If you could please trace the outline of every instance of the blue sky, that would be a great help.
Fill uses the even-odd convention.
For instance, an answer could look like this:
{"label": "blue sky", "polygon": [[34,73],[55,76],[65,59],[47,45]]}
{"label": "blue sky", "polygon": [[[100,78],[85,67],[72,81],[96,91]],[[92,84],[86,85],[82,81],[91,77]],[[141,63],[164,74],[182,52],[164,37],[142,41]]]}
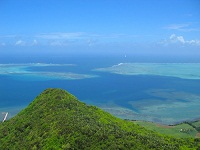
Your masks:
{"label": "blue sky", "polygon": [[56,51],[60,53],[68,52],[72,51],[76,53],[107,53],[105,52],[126,53],[163,54],[179,54],[200,56],[200,0],[111,0],[0,0],[0,54],[20,52],[35,52],[39,53],[43,51],[49,52]]}

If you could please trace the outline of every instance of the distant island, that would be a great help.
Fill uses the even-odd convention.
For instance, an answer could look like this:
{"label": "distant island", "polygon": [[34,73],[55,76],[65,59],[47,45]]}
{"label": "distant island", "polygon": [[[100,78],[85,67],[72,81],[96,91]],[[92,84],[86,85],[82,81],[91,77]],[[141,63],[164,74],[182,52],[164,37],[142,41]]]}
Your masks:
{"label": "distant island", "polygon": [[[145,128],[144,122],[133,122],[129,120],[124,120],[117,118],[106,112],[94,106],[89,106],[81,102],[74,96],[64,90],[51,88],[46,90],[36,97],[34,101],[27,107],[14,117],[4,122],[0,123],[0,149],[56,149],[54,150],[63,149],[114,149],[112,150],[121,149],[164,149],[168,150],[175,149],[200,149],[200,139],[188,137],[182,138],[163,133],[163,134],[154,128],[162,129],[158,126],[148,124],[147,122]],[[192,128],[185,130],[186,126],[184,124],[179,131],[182,135],[193,133],[198,133],[200,124],[199,122],[195,122],[191,123],[185,123]],[[151,126],[155,129],[150,129]]]}

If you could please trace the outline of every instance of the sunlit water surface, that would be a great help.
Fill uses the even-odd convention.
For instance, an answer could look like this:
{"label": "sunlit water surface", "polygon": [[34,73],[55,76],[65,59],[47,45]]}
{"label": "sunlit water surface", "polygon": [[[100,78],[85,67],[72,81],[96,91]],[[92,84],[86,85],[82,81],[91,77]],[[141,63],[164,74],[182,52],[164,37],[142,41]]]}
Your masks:
{"label": "sunlit water surface", "polygon": [[94,58],[82,61],[79,59],[66,59],[50,62],[45,58],[41,63],[36,60],[30,63],[26,62],[20,62],[4,63],[0,64],[0,104],[1,120],[4,116],[5,112],[9,112],[8,118],[12,117],[25,107],[40,93],[47,88],[61,88],[66,90],[75,95],[80,100],[88,104],[97,106],[111,113],[116,116],[124,119],[152,121],[165,124],[172,124],[187,120],[200,119],[200,63],[172,63],[150,62],[146,63],[140,62],[135,62],[134,60],[114,59],[112,61]]}

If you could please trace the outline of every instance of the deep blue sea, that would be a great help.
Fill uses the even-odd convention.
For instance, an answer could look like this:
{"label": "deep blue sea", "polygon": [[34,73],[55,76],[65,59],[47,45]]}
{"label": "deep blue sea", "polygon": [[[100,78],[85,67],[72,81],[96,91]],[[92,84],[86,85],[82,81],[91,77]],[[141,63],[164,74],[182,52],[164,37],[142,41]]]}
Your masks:
{"label": "deep blue sea", "polygon": [[[99,72],[92,70],[96,68],[107,67],[126,62],[132,63],[137,62],[157,62],[168,61],[174,62],[174,60],[165,60],[156,58],[149,59],[134,57],[128,58],[113,56],[114,57],[102,56],[90,56],[68,57],[26,57],[20,56],[16,58],[1,58],[0,64],[6,64],[10,63],[15,64],[31,63],[74,64],[76,66],[63,66],[29,67],[28,70],[38,72],[68,72],[97,75],[99,77],[93,78],[89,78],[74,80],[55,79],[47,80],[40,79],[34,76],[27,79],[23,76],[13,74],[9,75],[5,74],[0,76],[0,112],[9,112],[9,117],[12,117],[23,108],[27,106],[37,95],[47,88],[61,88],[66,90],[76,96],[79,100],[88,104],[100,107],[118,117],[135,120],[137,119],[144,120],[153,121],[166,124],[171,124],[186,120],[191,120],[200,118],[200,110],[196,109],[193,112],[192,108],[195,107],[198,102],[198,96],[200,96],[200,80],[191,80],[172,77],[144,75],[134,75],[136,76],[114,74],[106,72]],[[195,102],[189,102],[188,97],[196,97]],[[188,106],[190,108],[186,108],[187,112],[184,114],[184,109]],[[161,106],[164,107],[161,112]],[[159,102],[159,107],[156,106]],[[178,115],[174,115],[175,112]],[[192,105],[187,105],[191,103]]]}

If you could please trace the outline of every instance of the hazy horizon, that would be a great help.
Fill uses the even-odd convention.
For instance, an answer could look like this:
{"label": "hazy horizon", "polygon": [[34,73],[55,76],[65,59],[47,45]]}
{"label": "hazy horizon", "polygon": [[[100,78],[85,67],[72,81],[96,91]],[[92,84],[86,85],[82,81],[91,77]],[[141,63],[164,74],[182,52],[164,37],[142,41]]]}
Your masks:
{"label": "hazy horizon", "polygon": [[21,0],[17,1],[0,1],[0,16],[1,20],[0,31],[0,57],[14,57],[19,55],[28,56],[46,56],[51,57],[56,55],[61,56],[67,55],[71,56],[82,55],[106,55],[110,56],[115,55],[127,56],[132,55],[148,57],[165,57],[169,58],[192,57],[197,60],[200,55],[200,2],[197,0],[186,0],[180,1],[176,0],[156,1],[158,0],[144,1],[133,0],[119,1],[110,0],[96,1],[89,0],[83,1],[82,0],[68,1],[63,0],[59,1],[52,0],[50,1],[25,1]]}

